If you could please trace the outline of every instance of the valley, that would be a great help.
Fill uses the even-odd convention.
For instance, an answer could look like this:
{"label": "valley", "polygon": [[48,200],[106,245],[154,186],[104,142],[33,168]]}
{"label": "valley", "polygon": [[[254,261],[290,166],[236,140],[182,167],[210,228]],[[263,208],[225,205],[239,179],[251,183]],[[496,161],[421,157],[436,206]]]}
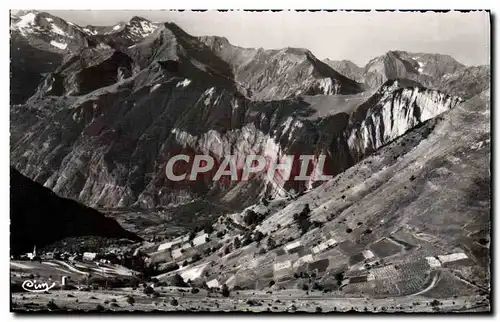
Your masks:
{"label": "valley", "polygon": [[[159,23],[135,16],[128,21],[107,27],[79,26],[46,13],[31,11],[11,16],[13,82],[10,112],[11,218],[11,311],[100,311],[291,312],[491,312],[491,107],[489,66],[466,66],[447,55],[390,51],[360,67],[349,61],[319,60],[310,50],[299,48],[267,49],[241,48],[218,36],[193,37],[172,22]],[[274,163],[287,155],[314,155],[306,173],[324,172],[332,177],[328,181],[288,180],[259,173],[250,180],[239,180],[227,175],[221,180],[213,180],[216,169],[200,172],[196,180],[172,181],[166,174],[169,159],[179,154],[211,156],[218,165],[229,154],[243,161],[247,155],[260,155]],[[19,64],[39,50],[54,60],[54,66]],[[55,285],[42,293],[25,289],[27,279],[34,285]],[[35,84],[19,81],[33,74],[40,75]],[[317,161],[321,155],[326,159],[323,170]],[[51,41],[65,42],[66,47],[55,46]],[[244,171],[242,163],[237,163],[237,172]]]}

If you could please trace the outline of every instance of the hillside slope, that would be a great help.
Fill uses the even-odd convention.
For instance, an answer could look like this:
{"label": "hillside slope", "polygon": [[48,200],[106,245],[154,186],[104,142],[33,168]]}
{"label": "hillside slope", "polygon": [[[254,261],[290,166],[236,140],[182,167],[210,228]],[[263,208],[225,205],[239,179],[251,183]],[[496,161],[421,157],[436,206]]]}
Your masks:
{"label": "hillside slope", "polygon": [[106,217],[94,209],[82,205],[75,201],[59,197],[48,189],[30,180],[11,167],[10,175],[11,179],[10,190],[10,246],[11,254],[18,254],[32,250],[34,245],[40,248],[53,242],[58,241],[67,237],[96,236],[114,238],[123,238],[138,241],[142,240],[138,236],[125,230],[113,219]]}

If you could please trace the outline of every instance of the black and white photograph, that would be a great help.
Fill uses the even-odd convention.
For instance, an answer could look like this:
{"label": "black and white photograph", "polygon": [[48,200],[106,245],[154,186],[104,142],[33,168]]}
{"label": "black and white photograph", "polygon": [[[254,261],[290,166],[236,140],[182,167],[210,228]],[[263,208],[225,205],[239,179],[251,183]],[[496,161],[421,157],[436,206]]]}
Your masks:
{"label": "black and white photograph", "polygon": [[491,24],[494,14],[487,10],[454,11],[294,10],[10,10],[9,42],[10,224],[9,296],[11,313],[101,312],[106,313],[268,313],[360,314],[389,313],[492,313],[492,201]]}

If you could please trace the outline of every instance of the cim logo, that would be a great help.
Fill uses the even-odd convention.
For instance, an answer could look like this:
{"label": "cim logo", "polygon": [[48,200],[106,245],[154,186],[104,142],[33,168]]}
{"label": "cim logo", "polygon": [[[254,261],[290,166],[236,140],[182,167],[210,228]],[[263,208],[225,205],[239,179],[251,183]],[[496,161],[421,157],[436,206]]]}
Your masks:
{"label": "cim logo", "polygon": [[23,289],[29,292],[44,292],[49,290],[55,287],[56,283],[54,282],[50,285],[46,282],[38,282],[35,280],[25,280],[21,285]]}

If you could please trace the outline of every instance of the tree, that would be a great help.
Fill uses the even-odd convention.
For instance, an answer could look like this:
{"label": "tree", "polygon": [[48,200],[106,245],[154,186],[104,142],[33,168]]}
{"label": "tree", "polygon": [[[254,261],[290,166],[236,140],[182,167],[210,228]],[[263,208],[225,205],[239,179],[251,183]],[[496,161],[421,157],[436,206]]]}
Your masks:
{"label": "tree", "polygon": [[48,302],[47,307],[50,310],[54,310],[58,308],[58,307],[55,303],[53,299],[52,299]]}
{"label": "tree", "polygon": [[222,295],[225,297],[229,297],[230,293],[230,292],[227,285],[225,283],[222,287],[221,292],[222,290]]}
{"label": "tree", "polygon": [[247,210],[244,216],[243,215],[243,220],[246,226],[251,226],[258,223],[259,221],[259,216],[255,211],[251,210]]}
{"label": "tree", "polygon": [[201,255],[198,253],[197,253],[193,255],[191,262],[193,263],[198,261],[201,260]]}
{"label": "tree", "polygon": [[233,241],[234,247],[236,249],[240,248],[241,246],[241,242],[238,237],[235,237]]}
{"label": "tree", "polygon": [[214,231],[212,224],[208,223],[204,226],[204,228],[203,229],[205,233],[210,234]]}
{"label": "tree", "polygon": [[245,246],[246,246],[252,243],[252,239],[250,235],[247,235],[243,240],[242,245]]}
{"label": "tree", "polygon": [[188,287],[188,285],[184,280],[179,274],[175,274],[172,282],[173,286],[182,287]]}
{"label": "tree", "polygon": [[267,245],[268,249],[273,249],[277,247],[276,243],[273,238],[269,237],[267,241]]}
{"label": "tree", "polygon": [[341,273],[337,273],[335,276],[336,281],[337,279],[337,285],[340,286],[341,286],[342,282],[344,278],[344,272],[339,272]]}
{"label": "tree", "polygon": [[263,239],[264,235],[261,231],[257,230],[254,234],[254,241],[258,242]]}
{"label": "tree", "polygon": [[154,289],[150,286],[148,286],[144,289],[143,293],[144,291],[144,294],[149,295],[153,294],[154,293]]}

